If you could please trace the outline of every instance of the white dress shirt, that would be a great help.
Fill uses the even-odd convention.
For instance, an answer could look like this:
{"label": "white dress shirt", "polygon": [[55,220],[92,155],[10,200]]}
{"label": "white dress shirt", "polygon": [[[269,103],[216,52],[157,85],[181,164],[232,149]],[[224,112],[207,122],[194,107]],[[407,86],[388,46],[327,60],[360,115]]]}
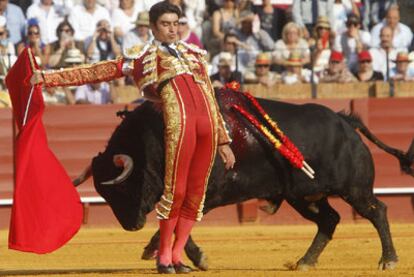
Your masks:
{"label": "white dress shirt", "polygon": [[[411,30],[407,25],[400,23],[399,22],[395,31],[394,29],[393,40],[393,47],[401,51],[408,49],[410,46],[413,38],[413,34]],[[380,47],[380,33],[382,28],[385,24],[385,20],[384,22],[379,23],[372,28],[371,33],[372,42],[371,43],[371,47]]]}

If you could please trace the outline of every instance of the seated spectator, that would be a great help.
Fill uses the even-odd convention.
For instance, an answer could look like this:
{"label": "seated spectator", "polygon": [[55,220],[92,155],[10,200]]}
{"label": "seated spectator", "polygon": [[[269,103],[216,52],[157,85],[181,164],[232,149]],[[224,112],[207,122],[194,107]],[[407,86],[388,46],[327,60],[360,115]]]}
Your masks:
{"label": "seated spectator", "polygon": [[136,19],[135,24],[135,28],[131,30],[127,33],[123,39],[122,47],[125,54],[127,49],[131,49],[134,47],[138,47],[138,51],[149,41],[153,38],[149,28],[149,13],[146,11],[144,11],[139,13]]}
{"label": "seated spectator", "polygon": [[[7,25],[6,19],[4,16],[0,16],[0,75],[3,79],[7,74],[7,73],[10,68],[15,62],[17,58],[16,59],[16,54],[14,46],[12,42],[10,41],[8,33],[6,23]],[[4,89],[6,85],[2,84],[2,88],[0,88],[0,89]]]}
{"label": "seated spectator", "polygon": [[219,61],[218,66],[218,71],[217,73],[210,76],[211,81],[214,88],[219,88],[223,87],[226,83],[229,83],[233,81],[241,82],[241,74],[238,72],[232,71],[231,67],[232,63],[232,57],[228,52],[227,55],[222,54],[222,56]]}
{"label": "seated spectator", "polygon": [[109,21],[105,20],[101,20],[97,23],[95,32],[93,36],[86,39],[85,44],[87,59],[87,63],[94,63],[100,61],[108,60],[113,59],[121,54],[121,49],[120,45],[116,41],[113,32],[111,31],[111,27]]}
{"label": "seated spectator", "polygon": [[74,30],[70,23],[66,20],[65,20],[59,24],[56,31],[58,40],[51,44],[50,45],[50,50],[49,67],[56,68],[67,67],[64,61],[66,57],[68,50],[76,48],[80,53],[80,49],[83,49],[83,45],[81,43],[75,42],[74,37]]}
{"label": "seated spectator", "polygon": [[329,60],[331,53],[331,47],[333,40],[334,42],[334,37],[332,37],[331,28],[328,18],[324,16],[319,16],[315,28],[313,32],[313,37],[309,41],[310,46],[314,49],[312,54],[313,58],[313,66],[314,70],[317,74],[321,74],[328,66]]}
{"label": "seated spectator", "polygon": [[75,31],[75,41],[83,41],[87,38],[93,36],[96,30],[96,27],[99,21],[106,20],[110,22],[111,18],[109,13],[107,9],[97,4],[95,0],[82,0],[82,4],[75,5],[71,11],[68,19]]}
{"label": "seated spectator", "polygon": [[[131,30],[135,27],[134,22],[138,15],[138,10],[135,4],[135,0],[119,0],[119,7],[113,10],[112,17],[112,23],[114,30],[113,29],[116,40],[121,43],[124,36]],[[137,0],[140,1],[142,0]]]}
{"label": "seated spectator", "polygon": [[56,31],[58,26],[64,19],[64,15],[59,12],[55,5],[54,0],[40,0],[40,3],[33,3],[27,10],[27,18],[35,18],[38,20],[41,34],[41,39],[44,43],[49,44],[57,40]]}
{"label": "seated spectator", "polygon": [[[285,64],[285,70],[282,74],[281,79],[284,84],[310,83],[311,79],[311,71],[308,69],[303,68],[304,63],[302,62],[302,58],[300,53],[298,52],[292,52],[287,60]],[[317,80],[314,81],[317,82]]]}
{"label": "seated spectator", "polygon": [[[223,42],[221,46],[221,52],[214,56],[211,61],[211,73],[214,74],[218,71],[218,63],[221,56],[221,53],[225,52],[230,53],[233,57],[233,62],[231,67],[232,71],[236,70],[237,66],[239,72],[244,73],[245,69],[250,61],[250,56],[248,52],[249,46],[246,44],[238,40],[236,33],[229,33],[225,35]],[[237,53],[237,60],[238,64],[236,67],[236,51]]]}
{"label": "seated spectator", "polygon": [[354,0],[335,0],[333,6],[333,14],[334,20],[333,24],[332,29],[335,34],[339,36],[341,34],[346,30],[346,24],[347,18],[349,14],[354,14],[360,17],[360,14],[359,9]]}
{"label": "seated spectator", "polygon": [[46,105],[62,105],[75,104],[75,100],[74,96],[68,87],[43,87],[42,92],[43,99]]}
{"label": "seated spectator", "polygon": [[373,59],[373,69],[380,72],[384,75],[384,79],[387,80],[389,79],[389,70],[395,65],[392,61],[396,56],[398,51],[393,47],[392,42],[392,30],[389,26],[385,26],[381,29],[380,36],[381,41],[380,48],[372,48],[369,50],[371,55]]}
{"label": "seated spectator", "polygon": [[0,14],[6,18],[7,24],[7,28],[9,36],[10,41],[15,45],[16,45],[24,40],[24,36],[26,31],[26,19],[21,8],[15,4],[9,3],[9,0],[2,0],[0,3]]}
{"label": "seated spectator", "polygon": [[257,83],[269,87],[273,86],[280,78],[276,73],[270,71],[271,59],[271,58],[270,54],[266,53],[259,53],[256,58],[255,65],[255,70],[256,71],[252,72],[249,71],[245,73],[244,78],[245,83]]}
{"label": "seated spectator", "polygon": [[363,0],[363,6],[364,10],[363,19],[363,26],[365,30],[369,30],[374,26],[379,23],[385,18],[386,12],[390,7],[391,5],[396,4],[397,4],[397,0],[384,0],[380,1],[376,0]]}
{"label": "seated spectator", "polygon": [[203,48],[203,46],[200,40],[197,35],[193,32],[191,30],[188,24],[188,20],[187,17],[182,17],[179,19],[178,34],[181,40],[187,43],[194,44],[198,46],[199,48]]}
{"label": "seated spectator", "polygon": [[275,43],[274,50],[272,53],[274,63],[281,66],[284,66],[292,51],[301,55],[301,59],[304,64],[310,63],[310,53],[309,46],[306,40],[302,38],[302,32],[298,25],[294,21],[286,24],[283,28],[282,33],[282,38]]}
{"label": "seated spectator", "polygon": [[108,83],[102,82],[103,83],[90,84],[79,86],[76,90],[75,96],[76,104],[107,104],[112,103],[112,99],[110,91],[110,87]]}
{"label": "seated spectator", "polygon": [[19,55],[26,47],[30,47],[35,57],[37,62],[40,66],[45,67],[48,63],[50,53],[50,49],[49,45],[45,44],[41,40],[40,28],[36,19],[31,19],[28,21],[27,36],[26,40],[18,44],[17,49]]}
{"label": "seated spectator", "polygon": [[332,52],[329,60],[329,64],[328,68],[320,80],[320,82],[325,83],[334,83],[332,82],[341,83],[345,83],[358,81],[348,69],[344,61],[344,58],[341,52],[333,51]]}
{"label": "seated spectator", "polygon": [[370,45],[371,39],[369,32],[364,31],[361,29],[360,18],[354,14],[349,14],[346,24],[346,31],[342,33],[339,37],[337,37],[336,43],[335,50],[343,53],[346,59],[348,68],[354,72],[357,70],[358,62],[358,54],[365,49],[368,49]]}
{"label": "seated spectator", "polygon": [[392,61],[395,63],[395,67],[391,69],[390,74],[390,78],[395,81],[413,81],[414,79],[414,69],[410,67],[409,68],[409,63],[413,61],[409,59],[408,53],[404,52],[398,52],[396,59]]}
{"label": "seated spectator", "polygon": [[358,55],[358,70],[355,75],[358,80],[362,82],[379,81],[380,81],[384,80],[384,77],[382,73],[378,71],[374,71],[373,69],[372,62],[372,58],[370,52],[366,50],[362,50]]}
{"label": "seated spectator", "polygon": [[373,27],[371,31],[371,35],[372,39],[371,47],[379,47],[381,42],[380,35],[381,29],[385,26],[391,27],[392,33],[392,46],[399,51],[407,51],[411,44],[413,38],[413,34],[410,28],[406,25],[400,22],[400,13],[398,5],[392,5],[388,10],[384,21],[379,23]]}

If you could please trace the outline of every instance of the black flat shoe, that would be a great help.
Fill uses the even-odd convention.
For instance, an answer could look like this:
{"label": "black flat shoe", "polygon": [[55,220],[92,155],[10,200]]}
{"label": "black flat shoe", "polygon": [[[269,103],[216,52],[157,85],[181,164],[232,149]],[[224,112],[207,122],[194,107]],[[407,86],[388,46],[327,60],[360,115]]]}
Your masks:
{"label": "black flat shoe", "polygon": [[157,263],[157,272],[160,274],[175,274],[176,272],[173,265],[169,264],[171,265],[165,265]]}
{"label": "black flat shoe", "polygon": [[184,274],[192,272],[192,268],[180,262],[181,263],[175,264],[173,266],[174,268],[176,273],[180,274]]}

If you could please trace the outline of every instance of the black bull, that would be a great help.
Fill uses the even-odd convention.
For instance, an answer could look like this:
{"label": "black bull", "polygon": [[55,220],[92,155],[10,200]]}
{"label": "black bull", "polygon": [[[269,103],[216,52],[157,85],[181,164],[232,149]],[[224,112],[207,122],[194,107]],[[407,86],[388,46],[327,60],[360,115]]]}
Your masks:
{"label": "black bull", "polygon": [[[313,181],[300,170],[292,167],[287,160],[274,150],[252,126],[230,107],[235,103],[252,112],[251,106],[240,93],[222,90],[217,92],[217,97],[233,141],[231,145],[236,157],[236,163],[234,169],[226,171],[218,154],[210,179],[204,209],[205,213],[217,207],[237,203],[254,198],[265,199],[272,203],[275,212],[284,199],[305,218],[317,224],[318,230],[311,245],[305,254],[297,263],[297,268],[301,269],[315,265],[319,256],[331,238],[340,219],[339,215],[328,203],[327,197],[335,195],[340,197],[354,208],[359,214],[372,222],[379,234],[382,246],[382,255],[380,261],[380,268],[385,269],[394,267],[398,259],[393,245],[386,213],[386,206],[373,195],[374,168],[372,156],[355,129],[358,129],[381,148],[399,159],[402,170],[413,176],[412,162],[414,154],[413,143],[407,153],[389,147],[377,140],[356,116],[333,112],[328,108],[315,104],[297,105],[274,101],[259,100],[263,107],[298,147],[307,161],[317,173]],[[163,119],[161,113],[156,110],[150,102],[146,102],[128,114],[112,135],[105,151],[94,158],[92,164],[92,172],[96,189],[109,204],[124,230],[138,230],[144,226],[147,214],[152,211],[163,191],[164,159]],[[100,184],[119,175],[122,169],[113,165],[113,155],[122,153],[131,156],[135,165],[130,176],[118,185],[109,186]],[[205,255],[190,237],[186,247],[186,253],[196,266],[202,269],[207,269]],[[148,258],[157,247],[159,234],[155,234],[143,255]]]}

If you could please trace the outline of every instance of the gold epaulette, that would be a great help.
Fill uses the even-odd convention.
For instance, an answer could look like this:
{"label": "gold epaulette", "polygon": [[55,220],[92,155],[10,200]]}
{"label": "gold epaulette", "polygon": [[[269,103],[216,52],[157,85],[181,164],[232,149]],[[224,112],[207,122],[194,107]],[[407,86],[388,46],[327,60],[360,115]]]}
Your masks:
{"label": "gold epaulette", "polygon": [[182,45],[187,49],[191,51],[201,55],[203,56],[207,55],[207,51],[198,47],[197,45],[193,44],[190,43],[190,44],[180,40],[177,44],[180,45]]}
{"label": "gold epaulette", "polygon": [[156,46],[152,43],[148,43],[143,46],[141,45],[136,45],[127,49],[125,49],[124,54],[124,56],[125,58],[133,60],[134,59],[138,59],[148,52],[153,52],[156,50]]}

